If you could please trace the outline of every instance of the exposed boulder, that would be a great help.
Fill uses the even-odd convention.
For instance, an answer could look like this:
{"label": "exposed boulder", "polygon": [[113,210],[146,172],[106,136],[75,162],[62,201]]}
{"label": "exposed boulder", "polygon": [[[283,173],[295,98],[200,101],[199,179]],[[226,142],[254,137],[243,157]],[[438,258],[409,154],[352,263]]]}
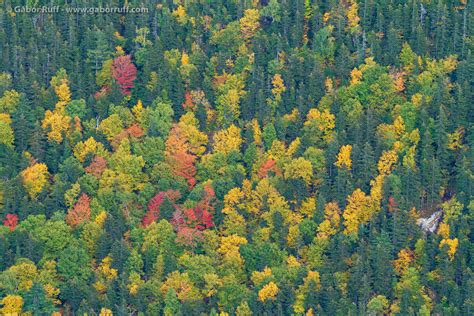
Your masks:
{"label": "exposed boulder", "polygon": [[433,233],[437,229],[438,225],[441,220],[443,214],[442,210],[438,210],[429,217],[427,218],[418,218],[417,223],[425,232],[429,232]]}

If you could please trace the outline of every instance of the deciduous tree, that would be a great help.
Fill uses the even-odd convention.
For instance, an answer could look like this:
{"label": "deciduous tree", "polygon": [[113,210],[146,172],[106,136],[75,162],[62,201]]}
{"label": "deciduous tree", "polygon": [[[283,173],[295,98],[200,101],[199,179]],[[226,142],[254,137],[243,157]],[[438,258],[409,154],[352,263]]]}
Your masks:
{"label": "deciduous tree", "polygon": [[3,225],[10,228],[8,229],[11,231],[13,231],[15,229],[18,223],[18,216],[14,214],[7,214],[4,221],[3,220]]}
{"label": "deciduous tree", "polygon": [[17,295],[6,295],[0,302],[3,306],[0,310],[2,314],[7,315],[19,315],[22,311],[23,302],[23,298],[21,296]]}
{"label": "deciduous tree", "polygon": [[352,146],[350,145],[345,145],[340,148],[339,154],[337,155],[337,159],[335,163],[333,164],[340,168],[344,168],[344,166],[347,170],[351,170],[352,164],[351,156]]}
{"label": "deciduous tree", "polygon": [[74,207],[70,210],[66,216],[66,223],[71,226],[76,226],[86,221],[90,220],[91,215],[90,202],[90,198],[84,192],[79,198]]}
{"label": "deciduous tree", "polygon": [[23,180],[23,184],[28,193],[31,198],[36,198],[39,193],[43,190],[48,181],[48,177],[49,175],[47,166],[43,163],[34,163],[34,164],[25,169],[21,173]]}
{"label": "deciduous tree", "polygon": [[130,54],[124,56],[120,56],[114,59],[112,67],[112,75],[119,85],[121,90],[122,94],[127,95],[131,95],[131,90],[134,86],[134,82],[137,74],[137,70],[134,64],[132,63]]}

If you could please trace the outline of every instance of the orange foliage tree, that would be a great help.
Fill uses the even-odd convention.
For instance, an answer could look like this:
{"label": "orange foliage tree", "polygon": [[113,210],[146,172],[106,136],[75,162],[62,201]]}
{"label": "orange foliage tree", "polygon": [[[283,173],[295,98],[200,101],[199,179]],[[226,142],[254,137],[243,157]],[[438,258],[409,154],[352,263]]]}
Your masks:
{"label": "orange foliage tree", "polygon": [[104,172],[107,167],[107,162],[105,158],[99,156],[95,156],[91,162],[88,167],[85,168],[86,173],[89,173],[97,177],[101,177],[99,176]]}
{"label": "orange foliage tree", "polygon": [[183,178],[186,179],[190,188],[194,187],[196,181],[194,177],[196,173],[196,168],[194,164],[195,162],[196,156],[190,152],[190,146],[186,136],[186,132],[176,123],[171,130],[168,140],[166,142],[166,150],[165,154],[166,160],[171,167],[174,174]]}
{"label": "orange foliage tree", "polygon": [[77,202],[74,206],[68,213],[66,216],[66,223],[71,226],[76,226],[90,219],[91,215],[90,204],[90,198],[84,192],[79,198]]}

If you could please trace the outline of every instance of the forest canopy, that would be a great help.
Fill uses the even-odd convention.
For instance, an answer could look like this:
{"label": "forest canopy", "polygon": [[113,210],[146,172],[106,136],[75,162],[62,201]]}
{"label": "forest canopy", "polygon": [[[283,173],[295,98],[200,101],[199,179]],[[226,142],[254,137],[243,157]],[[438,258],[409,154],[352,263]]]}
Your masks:
{"label": "forest canopy", "polygon": [[[251,0],[101,1],[97,0],[47,1],[0,0],[0,315],[448,315],[473,314],[473,164],[474,68],[473,5],[466,0]],[[143,8],[142,12],[71,13],[68,9],[107,7]],[[15,8],[57,6],[58,12],[27,12]]]}

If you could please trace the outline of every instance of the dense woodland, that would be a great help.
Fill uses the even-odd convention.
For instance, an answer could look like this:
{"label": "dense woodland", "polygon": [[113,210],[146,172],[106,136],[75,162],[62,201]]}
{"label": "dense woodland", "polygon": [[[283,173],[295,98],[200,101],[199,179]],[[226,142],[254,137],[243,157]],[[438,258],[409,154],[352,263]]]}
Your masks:
{"label": "dense woodland", "polygon": [[[474,68],[473,3],[466,0],[224,0],[125,1],[80,0],[1,0],[0,5],[0,263],[0,315],[420,315],[474,315],[473,245]],[[148,8],[148,13],[129,14],[14,13],[16,5],[57,5],[64,7],[127,5]],[[431,227],[422,229],[419,223],[433,215]]]}

